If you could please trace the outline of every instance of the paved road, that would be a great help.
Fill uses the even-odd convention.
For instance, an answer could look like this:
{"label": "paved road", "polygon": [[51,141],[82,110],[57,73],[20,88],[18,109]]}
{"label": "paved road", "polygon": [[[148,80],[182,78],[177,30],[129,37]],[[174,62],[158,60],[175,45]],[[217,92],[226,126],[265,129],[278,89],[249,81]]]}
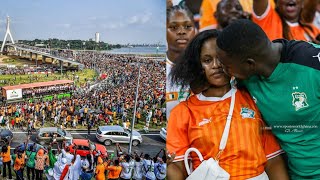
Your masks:
{"label": "paved road", "polygon": [[[143,143],[137,146],[132,148],[132,152],[136,151],[140,154],[141,152],[150,154],[151,156],[155,156],[161,149],[165,147],[165,141],[160,138],[159,133],[160,132],[151,132],[147,134],[142,134],[143,138]],[[11,143],[12,148],[16,147],[17,146],[25,141],[27,137],[27,133],[23,131],[13,131],[14,134],[12,144]],[[74,139],[86,139],[88,138],[87,131],[69,131],[72,135]],[[114,144],[106,147],[109,153],[110,152],[115,152],[116,149]],[[129,148],[129,144],[120,144],[122,150],[127,152]],[[92,141],[98,143],[98,142],[95,137],[95,132],[92,132],[89,138]],[[36,134],[35,131],[31,137],[30,142],[35,142],[35,140]]]}

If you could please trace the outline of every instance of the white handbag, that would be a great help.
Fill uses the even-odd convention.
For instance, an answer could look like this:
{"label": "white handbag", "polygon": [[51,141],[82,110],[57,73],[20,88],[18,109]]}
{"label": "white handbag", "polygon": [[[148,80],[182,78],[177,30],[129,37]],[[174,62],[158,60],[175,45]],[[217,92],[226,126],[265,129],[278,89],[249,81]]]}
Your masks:
{"label": "white handbag", "polygon": [[[208,160],[204,160],[202,155],[197,148],[190,148],[185,152],[184,159],[186,170],[188,174],[187,180],[229,180],[230,178],[230,174],[224,170],[224,169],[219,166],[219,159],[221,154],[225,148],[229,133],[232,116],[235,102],[235,95],[236,89],[232,87],[231,92],[232,90],[231,102],[225,128],[221,139],[219,147],[219,151],[215,158],[209,158]],[[201,163],[192,173],[189,166],[188,159],[189,155],[191,152],[195,152],[198,156],[201,162]]]}

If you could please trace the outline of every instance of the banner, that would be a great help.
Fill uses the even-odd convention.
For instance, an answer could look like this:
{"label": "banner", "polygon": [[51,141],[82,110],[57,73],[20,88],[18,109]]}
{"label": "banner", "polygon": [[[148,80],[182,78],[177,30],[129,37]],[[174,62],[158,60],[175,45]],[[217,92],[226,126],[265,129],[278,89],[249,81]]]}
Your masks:
{"label": "banner", "polygon": [[12,90],[8,90],[6,91],[7,99],[8,100],[17,99],[22,98],[22,89],[16,89]]}

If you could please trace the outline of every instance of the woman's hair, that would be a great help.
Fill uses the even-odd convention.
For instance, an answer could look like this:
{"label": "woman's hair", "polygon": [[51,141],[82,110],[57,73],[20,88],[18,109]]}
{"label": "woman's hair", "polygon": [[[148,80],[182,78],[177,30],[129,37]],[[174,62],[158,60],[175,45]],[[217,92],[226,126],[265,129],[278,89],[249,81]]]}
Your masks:
{"label": "woman's hair", "polygon": [[208,86],[208,82],[203,70],[203,68],[200,61],[201,49],[204,43],[209,39],[213,38],[217,38],[219,34],[219,30],[206,30],[196,35],[191,41],[188,45],[183,53],[177,58],[176,63],[173,67],[170,73],[172,83],[180,85],[183,88],[190,86],[193,91],[198,89],[202,89]]}
{"label": "woman's hair", "polygon": [[183,5],[174,5],[176,6],[172,6],[172,7],[167,9],[167,23],[168,21],[172,15],[174,15],[175,12],[179,11],[183,12],[184,11],[188,17],[193,21],[191,22],[194,22],[193,15],[193,14],[189,9],[187,6]]}
{"label": "woman's hair", "polygon": [[[283,33],[282,34],[285,39],[291,40],[293,39],[292,35],[290,31],[290,28],[286,21],[284,17],[279,10],[279,9],[277,6],[275,9],[277,14],[278,14],[281,20],[282,25],[283,29]],[[315,37],[312,36],[309,32],[310,32],[314,33],[312,27],[306,23],[302,22],[302,8],[301,11],[299,13],[298,23],[304,30],[307,36],[314,42],[315,42]],[[277,3],[277,0],[274,0],[275,3]]]}

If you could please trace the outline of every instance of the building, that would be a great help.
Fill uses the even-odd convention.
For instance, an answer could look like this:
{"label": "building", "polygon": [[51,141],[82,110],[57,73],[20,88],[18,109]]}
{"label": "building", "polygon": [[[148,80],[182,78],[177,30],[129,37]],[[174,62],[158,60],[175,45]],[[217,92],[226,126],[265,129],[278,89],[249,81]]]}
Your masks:
{"label": "building", "polygon": [[97,32],[95,34],[95,42],[98,43],[100,42],[100,34],[101,33]]}

